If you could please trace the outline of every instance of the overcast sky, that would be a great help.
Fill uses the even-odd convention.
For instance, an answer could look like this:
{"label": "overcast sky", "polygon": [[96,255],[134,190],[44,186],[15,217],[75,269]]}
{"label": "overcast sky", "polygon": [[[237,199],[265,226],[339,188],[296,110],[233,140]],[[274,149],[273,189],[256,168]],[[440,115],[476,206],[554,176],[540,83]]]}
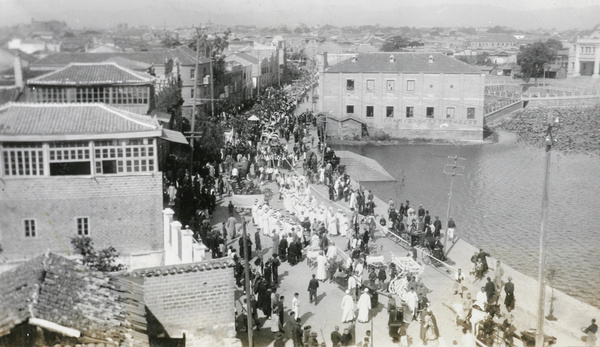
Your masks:
{"label": "overcast sky", "polygon": [[[482,5],[512,11],[523,11],[594,6],[598,7],[597,15],[600,22],[600,0],[400,0],[164,0],[0,0],[0,26],[28,22],[33,18],[37,20],[55,19],[65,21],[73,28],[94,27],[107,27],[126,22],[131,25],[150,25],[171,27],[185,25],[195,25],[212,19],[213,23],[230,25],[238,23],[265,26],[286,24],[291,28],[300,22],[310,25],[319,24],[352,25],[377,24],[372,21],[380,18],[382,25],[395,25],[391,14],[404,8],[408,10],[417,7],[435,6],[440,11],[457,4]],[[456,22],[469,26],[469,16],[465,18],[457,18]],[[418,26],[411,22],[409,26]],[[578,23],[573,23],[572,27],[576,27]]]}

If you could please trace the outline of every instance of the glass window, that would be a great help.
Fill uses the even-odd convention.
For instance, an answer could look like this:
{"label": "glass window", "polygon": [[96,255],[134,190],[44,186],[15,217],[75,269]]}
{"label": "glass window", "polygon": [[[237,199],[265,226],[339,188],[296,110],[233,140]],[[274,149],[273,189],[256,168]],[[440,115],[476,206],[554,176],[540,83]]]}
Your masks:
{"label": "glass window", "polygon": [[414,91],[415,89],[415,80],[407,80],[407,85],[406,90],[409,91]]}
{"label": "glass window", "polygon": [[346,113],[349,114],[354,114],[354,105],[347,105],[346,108]]}
{"label": "glass window", "polygon": [[4,176],[44,176],[44,155],[41,143],[4,143],[3,146],[2,153],[4,164]]}
{"label": "glass window", "polygon": [[35,219],[25,219],[23,220],[24,232],[24,236],[28,238],[33,238],[37,237],[37,234],[36,223]]}
{"label": "glass window", "polygon": [[406,118],[410,118],[414,117],[414,107],[412,106],[407,106],[406,109]]}
{"label": "glass window", "polygon": [[454,118],[455,112],[455,107],[447,107],[446,110],[446,117],[449,118]]}
{"label": "glass window", "polygon": [[374,106],[366,106],[366,117],[372,118],[373,116],[374,118]]}
{"label": "glass window", "polygon": [[475,119],[475,108],[471,107],[467,108],[467,119]]}
{"label": "glass window", "polygon": [[394,107],[392,106],[387,106],[386,109],[386,117],[390,118],[394,116]]}
{"label": "glass window", "polygon": [[367,91],[374,91],[374,80],[372,79],[368,79],[367,82],[366,87],[367,85]]}
{"label": "glass window", "polygon": [[434,118],[434,107],[427,107],[426,110],[426,117],[429,118]]}
{"label": "glass window", "polygon": [[346,90],[353,91],[354,89],[354,79],[347,79],[346,82]]}
{"label": "glass window", "polygon": [[393,80],[387,80],[386,83],[386,90],[389,91],[394,91],[395,89],[395,81]]}
{"label": "glass window", "polygon": [[190,70],[190,79],[195,79],[195,69],[193,68],[191,69]]}
{"label": "glass window", "polygon": [[88,218],[86,217],[78,217],[77,219],[76,217],[77,229],[77,235],[80,236],[89,236],[89,225]]}
{"label": "glass window", "polygon": [[74,175],[91,175],[91,169],[90,167],[91,163],[89,144],[88,142],[80,142],[75,141],[71,142],[51,142],[49,151],[50,157],[49,163],[51,176]]}
{"label": "glass window", "polygon": [[[110,141],[95,141],[95,150],[95,170],[97,174],[113,174],[129,172],[154,172],[154,139],[132,139],[121,141],[114,140]],[[130,160],[132,159],[141,159],[139,160]]]}

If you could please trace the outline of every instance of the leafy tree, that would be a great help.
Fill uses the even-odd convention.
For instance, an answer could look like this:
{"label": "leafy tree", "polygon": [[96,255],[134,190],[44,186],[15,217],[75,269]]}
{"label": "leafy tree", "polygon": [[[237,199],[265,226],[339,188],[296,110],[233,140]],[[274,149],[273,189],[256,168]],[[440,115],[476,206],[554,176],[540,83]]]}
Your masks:
{"label": "leafy tree", "polygon": [[171,115],[171,118],[169,124],[169,129],[176,129],[181,131],[182,119],[181,121],[182,115],[181,107],[184,101],[181,94],[181,82],[179,81],[178,83],[165,87],[156,95],[155,110],[167,113]]}
{"label": "leafy tree", "polygon": [[94,249],[93,242],[90,237],[83,236],[71,238],[71,243],[77,252],[83,256],[83,264],[88,267],[103,272],[111,272],[123,270],[125,266],[116,263],[116,258],[118,258],[119,254],[113,246],[103,249],[98,252]]}
{"label": "leafy tree", "polygon": [[551,39],[553,38],[546,40],[546,45],[548,46],[556,52],[564,48],[561,42],[555,39]]}
{"label": "leafy tree", "polygon": [[507,27],[503,26],[495,26],[487,30],[488,33],[512,33],[513,31],[513,30]]}
{"label": "leafy tree", "polygon": [[527,82],[533,77],[537,84],[537,78],[543,75],[545,64],[551,63],[556,58],[556,51],[544,42],[539,41],[521,48],[521,50],[517,56],[517,63],[521,68],[522,77],[525,82]]}
{"label": "leafy tree", "polygon": [[292,84],[293,81],[300,78],[302,76],[302,72],[298,66],[298,65],[294,64],[290,62],[286,62],[286,65],[281,80],[282,84]]}
{"label": "leafy tree", "polygon": [[398,35],[388,38],[382,46],[381,49],[382,52],[399,52],[403,51],[404,48],[408,47],[410,43],[409,43],[408,39],[404,38]]}

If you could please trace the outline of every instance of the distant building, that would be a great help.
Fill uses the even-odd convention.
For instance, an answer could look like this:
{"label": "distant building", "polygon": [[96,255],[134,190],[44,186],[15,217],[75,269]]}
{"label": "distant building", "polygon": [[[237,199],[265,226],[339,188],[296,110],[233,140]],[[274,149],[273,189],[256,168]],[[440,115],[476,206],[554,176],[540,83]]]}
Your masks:
{"label": "distant building", "polygon": [[138,114],[146,114],[151,110],[154,91],[154,77],[146,73],[131,70],[114,63],[73,63],[61,69],[27,80],[26,101],[34,103],[103,103]]}
{"label": "distant building", "polygon": [[581,38],[577,38],[575,43],[570,47],[569,56],[569,63],[568,67],[569,73],[573,76],[591,76],[594,78],[600,77],[600,24],[598,24],[592,31],[591,35]]}
{"label": "distant building", "polygon": [[[465,140],[481,140],[483,127],[484,97],[484,82],[485,74],[476,68],[440,53],[414,53],[383,52],[360,54],[320,71],[319,90],[319,110],[340,121],[349,118],[363,122],[370,134],[382,131],[395,138],[419,138]],[[328,133],[336,128],[328,123]]]}
{"label": "distant building", "polygon": [[162,175],[158,167],[158,139],[188,143],[180,133],[163,129],[155,119],[101,104],[46,104],[10,103],[0,108],[0,199],[0,238],[4,250],[2,256],[11,261],[29,259],[49,250],[59,253],[71,252],[70,238],[77,236],[90,236],[98,249],[114,246],[131,264],[138,262],[157,265],[161,264],[164,246],[162,211],[163,196]]}
{"label": "distant building", "polygon": [[519,48],[521,43],[519,41],[515,36],[508,34],[487,34],[487,35],[475,38],[470,41],[469,46],[470,49],[481,50],[495,50],[499,48],[505,49],[512,48]]}

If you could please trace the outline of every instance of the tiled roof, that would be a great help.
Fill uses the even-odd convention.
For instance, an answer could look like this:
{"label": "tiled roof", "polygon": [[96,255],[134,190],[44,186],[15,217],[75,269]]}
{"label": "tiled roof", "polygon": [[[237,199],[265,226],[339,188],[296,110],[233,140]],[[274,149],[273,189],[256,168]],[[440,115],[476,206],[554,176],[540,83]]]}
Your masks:
{"label": "tiled roof", "polygon": [[491,35],[492,34],[480,37],[477,37],[471,40],[471,42],[516,42],[520,40],[516,39],[513,35],[509,34],[497,34]]}
{"label": "tiled roof", "polygon": [[[354,63],[352,58],[345,60],[326,69],[324,73],[360,73],[372,72],[377,73],[381,72],[402,73],[455,73],[478,74],[482,73],[477,68],[440,53],[418,53],[381,52],[377,53],[364,53],[356,55],[356,60]],[[394,61],[390,63],[390,56],[394,55]],[[433,57],[433,62],[429,62],[429,56]]]}
{"label": "tiled roof", "polygon": [[142,269],[138,269],[131,272],[130,275],[134,277],[145,277],[162,276],[180,274],[186,272],[208,271],[208,270],[224,268],[233,266],[233,262],[231,259],[221,258],[219,259],[209,260],[196,263],[177,265],[164,266]]}
{"label": "tiled roof", "polygon": [[0,336],[7,334],[13,326],[24,322],[28,318],[34,317],[45,320],[80,331],[82,340],[89,338],[120,343],[130,341],[136,346],[149,346],[146,328],[146,317],[142,286],[129,279],[114,275],[91,270],[76,262],[55,254],[49,253],[33,259],[12,270],[0,275],[0,287],[4,298],[10,298],[0,306]]}
{"label": "tiled roof", "polygon": [[247,53],[236,53],[230,56],[234,59],[236,58],[234,57],[239,57],[239,58],[244,60],[252,64],[258,64],[259,60],[258,58],[254,56]]}
{"label": "tiled roof", "polygon": [[12,136],[39,136],[41,141],[43,136],[62,135],[86,135],[99,134],[109,136],[116,133],[124,133],[156,131],[160,137],[160,129],[158,123],[155,119],[111,107],[104,104],[42,104],[8,103],[0,108],[0,138],[8,139]]}
{"label": "tiled roof", "polygon": [[104,62],[113,62],[119,65],[128,69],[130,69],[138,71],[147,71],[153,65],[148,63],[139,61],[132,60],[125,57],[119,56],[115,57],[111,57]]}
{"label": "tiled roof", "polygon": [[132,70],[121,66],[113,62],[105,62],[101,63],[72,63],[65,67],[47,74],[27,80],[27,84],[32,86],[41,85],[62,85],[66,86],[85,85],[128,84],[152,84],[154,77],[145,73]]}
{"label": "tiled roof", "polygon": [[[169,50],[169,56],[174,59],[178,60],[182,65],[191,65],[195,64],[196,56],[196,52],[188,47],[186,46],[181,46],[179,47],[173,48]],[[211,60],[201,55],[200,54],[198,62],[201,64],[209,63]]]}

